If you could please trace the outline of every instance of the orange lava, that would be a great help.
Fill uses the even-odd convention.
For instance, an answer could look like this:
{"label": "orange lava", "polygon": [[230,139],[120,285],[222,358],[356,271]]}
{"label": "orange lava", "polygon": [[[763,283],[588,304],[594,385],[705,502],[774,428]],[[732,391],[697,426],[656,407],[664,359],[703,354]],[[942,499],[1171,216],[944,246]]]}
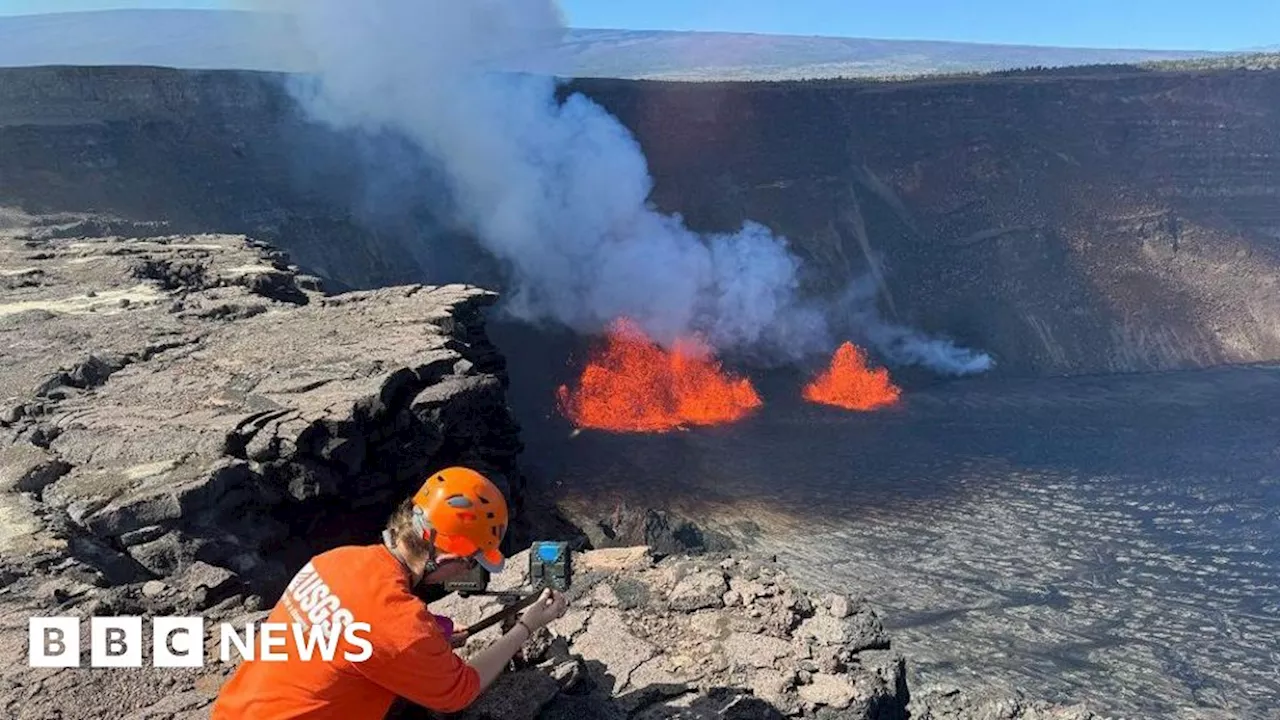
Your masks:
{"label": "orange lava", "polygon": [[893,405],[898,402],[901,392],[892,382],[886,369],[869,369],[864,352],[849,342],[845,342],[835,352],[828,368],[804,388],[802,397],[812,402],[832,405],[852,410],[867,411]]}
{"label": "orange lava", "polygon": [[712,425],[734,422],[763,403],[748,379],[734,378],[725,372],[703,344],[693,339],[681,340],[669,351],[653,343],[632,321],[617,320],[608,330],[605,346],[594,354],[581,376],[576,391],[562,385],[557,391],[561,412],[578,427],[623,432],[666,432],[688,425]]}

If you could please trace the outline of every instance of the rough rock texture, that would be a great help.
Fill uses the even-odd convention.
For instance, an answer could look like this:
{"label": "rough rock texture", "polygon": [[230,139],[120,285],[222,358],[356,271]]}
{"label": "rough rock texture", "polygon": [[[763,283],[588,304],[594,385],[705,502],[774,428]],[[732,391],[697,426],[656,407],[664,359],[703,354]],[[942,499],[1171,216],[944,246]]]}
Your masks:
{"label": "rough rock texture", "polygon": [[[528,642],[507,685],[524,688],[516,702],[510,697],[489,700],[461,714],[463,720],[497,717],[492,708],[503,707],[503,717],[552,718],[843,718],[862,720],[973,718],[1016,720],[1089,720],[1097,716],[1082,708],[1061,708],[1020,698],[975,697],[956,690],[934,691],[921,701],[907,689],[906,660],[893,649],[877,615],[859,596],[819,595],[798,589],[777,564],[751,556],[715,554],[663,556],[646,547],[590,550],[576,556],[570,611]],[[466,625],[500,607],[493,599],[451,595],[431,604],[432,610]],[[712,586],[754,588],[750,595],[739,594],[733,603],[709,602],[707,607],[689,608],[682,588]],[[493,587],[504,591],[526,586],[527,554],[512,558],[512,572]],[[482,649],[500,631],[489,630],[470,641],[463,655]],[[633,594],[642,587],[644,600],[622,608],[616,600]],[[401,708],[398,720],[412,720],[426,716],[413,708]]]}
{"label": "rough rock texture", "polygon": [[[503,362],[485,341],[477,311],[493,297],[475,288],[406,286],[327,297],[281,253],[231,232],[269,239],[337,287],[404,282],[432,265],[403,242],[433,228],[363,226],[352,201],[389,190],[362,186],[344,140],[305,126],[269,75],[118,68],[0,70],[0,348],[0,618],[9,670],[0,682],[0,708],[10,717],[199,717],[225,671],[31,671],[24,667],[26,619],[34,614],[203,612],[215,618],[257,610],[308,550],[367,535],[406,480],[436,463],[479,460],[519,483],[512,464],[520,443],[502,404]],[[1046,373],[1136,370],[1276,358],[1275,168],[1280,73],[1227,73],[993,78],[882,84],[683,86],[594,82],[577,84],[635,129],[656,176],[654,201],[702,230],[735,229],[744,218],[762,220],[822,269],[810,288],[828,292],[875,268],[880,306],[887,316],[994,352],[1001,372]],[[583,524],[587,539],[599,546],[645,542],[666,559],[654,566],[624,552],[580,577],[573,610],[531,645],[528,667],[472,712],[482,717],[901,717],[904,666],[866,605],[848,597],[818,601],[741,563],[720,567],[675,555],[688,550],[725,550],[724,541],[667,512],[641,509]],[[907,705],[917,717],[1062,717],[1034,703],[941,691]]]}
{"label": "rough rock texture", "polygon": [[[749,558],[718,554],[658,556],[649,548],[615,548],[588,551],[578,556],[570,610],[527,645],[517,673],[543,673],[561,680],[561,690],[550,697],[530,691],[524,709],[509,708],[510,717],[529,717],[535,705],[537,717],[750,718],[804,717],[905,718],[908,700],[904,658],[893,652],[875,613],[858,598],[841,598],[853,611],[841,619],[831,615],[829,599],[797,589],[777,566]],[[465,625],[500,607],[494,600],[450,595],[432,604],[433,610]],[[727,606],[721,597],[749,574],[758,590],[749,601]],[[512,558],[512,574],[494,587],[515,588],[526,586],[527,555]],[[806,638],[798,630],[824,616],[839,629]],[[492,630],[473,639],[466,653],[480,648],[500,631]],[[475,709],[463,717],[489,717]],[[620,598],[643,598],[622,604]]]}
{"label": "rough rock texture", "polygon": [[669,511],[620,503],[609,512],[602,515],[577,513],[572,506],[557,505],[555,511],[566,516],[566,521],[580,532],[585,543],[595,548],[646,546],[661,554],[716,552],[732,549],[735,544],[727,537],[700,526],[688,518]]}
{"label": "rough rock texture", "polygon": [[[416,285],[327,296],[279,252],[241,236],[86,237],[79,234],[94,226],[46,217],[37,223],[0,230],[0,278],[11,281],[0,306],[0,533],[0,622],[4,627],[7,672],[0,694],[0,716],[22,718],[116,716],[151,706],[150,717],[185,716],[196,672],[43,671],[26,669],[26,626],[29,615],[201,613],[214,618],[264,608],[306,555],[345,542],[370,542],[389,511],[431,469],[461,461],[485,469],[506,488],[519,518],[521,489],[515,461],[522,444],[505,404],[505,364],[485,336],[482,314],[495,295],[475,287]],[[104,690],[114,677],[123,689]]]}
{"label": "rough rock texture", "polygon": [[1056,706],[1023,697],[998,697],[976,696],[956,688],[937,688],[913,695],[912,720],[1088,720],[1095,717],[1088,709],[1076,706],[1068,707]]}

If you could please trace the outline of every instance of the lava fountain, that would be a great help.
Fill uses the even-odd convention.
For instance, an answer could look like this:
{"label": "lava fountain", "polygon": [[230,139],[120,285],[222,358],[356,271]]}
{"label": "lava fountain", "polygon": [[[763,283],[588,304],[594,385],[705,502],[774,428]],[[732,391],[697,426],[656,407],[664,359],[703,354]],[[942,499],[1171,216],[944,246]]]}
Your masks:
{"label": "lava fountain", "polygon": [[557,392],[561,412],[579,428],[592,428],[620,432],[667,432],[688,425],[717,425],[739,420],[763,403],[748,379],[735,377],[724,371],[705,344],[693,338],[679,339],[669,351],[653,342],[631,320],[621,319],[610,325],[603,347],[594,353],[581,376],[576,391],[562,385]]}
{"label": "lava fountain", "polygon": [[803,389],[803,397],[808,401],[836,406],[851,410],[868,411],[897,404],[901,390],[892,383],[887,369],[869,369],[864,352],[849,342],[845,342],[836,350],[828,367]]}

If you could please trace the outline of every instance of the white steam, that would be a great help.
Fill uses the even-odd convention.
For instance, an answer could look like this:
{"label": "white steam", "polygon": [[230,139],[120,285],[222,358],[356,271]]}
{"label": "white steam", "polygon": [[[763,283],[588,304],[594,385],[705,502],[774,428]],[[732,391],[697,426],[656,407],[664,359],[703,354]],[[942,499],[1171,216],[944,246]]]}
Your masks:
{"label": "white steam", "polygon": [[[943,375],[968,375],[989,371],[995,364],[990,355],[958,346],[950,339],[929,337],[918,330],[888,322],[879,311],[876,301],[879,282],[875,273],[869,273],[850,283],[839,302],[839,311],[854,332],[858,333],[868,345],[874,348],[892,364],[921,366]],[[873,264],[877,261],[868,257]]]}
{"label": "white steam", "polygon": [[518,56],[521,68],[534,68],[555,49],[565,29],[555,0],[262,0],[265,9],[289,12],[297,26],[297,36],[280,38],[276,51],[315,71],[295,88],[295,95],[312,116],[339,127],[400,133],[422,148],[444,171],[456,220],[509,270],[505,309],[523,320],[560,322],[578,331],[595,332],[620,316],[630,317],[660,343],[696,332],[717,349],[792,359],[830,351],[834,344],[829,321],[854,323],[854,329],[892,362],[921,365],[952,375],[989,369],[990,358],[882,321],[875,309],[874,290],[857,282],[835,314],[800,299],[800,264],[785,242],[761,225],[749,222],[735,234],[699,235],[685,228],[680,217],[661,214],[648,205],[652,181],[641,148],[628,130],[596,103],[577,93],[558,103],[552,75],[502,72],[503,60]]}
{"label": "white steam", "polygon": [[553,78],[491,71],[504,56],[519,54],[525,67],[540,48],[553,48],[564,28],[553,0],[301,0],[286,5],[300,27],[297,42],[316,70],[317,83],[299,97],[312,114],[335,125],[373,130],[390,129],[409,137],[440,163],[449,178],[459,221],[512,270],[506,310],[526,320],[555,320],[581,331],[596,331],[619,316],[629,316],[660,342],[696,331],[718,349],[785,349],[797,355],[830,347],[820,313],[805,309],[799,299],[798,262],[782,240],[760,225],[748,224],[735,234],[700,236],[685,228],[680,218],[661,214],[646,205],[652,182],[640,147],[625,126],[595,103],[578,93],[557,104]]}
{"label": "white steam", "polygon": [[966,375],[984,372],[994,367],[994,362],[989,355],[958,346],[950,340],[926,337],[919,331],[881,321],[867,323],[865,330],[872,345],[895,364],[923,366],[941,374]]}

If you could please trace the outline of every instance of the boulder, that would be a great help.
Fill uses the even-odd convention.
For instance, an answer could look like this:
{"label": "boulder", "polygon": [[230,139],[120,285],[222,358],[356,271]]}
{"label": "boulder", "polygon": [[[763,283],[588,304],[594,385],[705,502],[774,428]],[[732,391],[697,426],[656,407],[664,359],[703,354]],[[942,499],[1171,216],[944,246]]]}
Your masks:
{"label": "boulder", "polygon": [[140,591],[144,597],[155,598],[167,592],[168,586],[163,582],[156,580],[150,580],[143,584]]}
{"label": "boulder", "polygon": [[585,663],[582,658],[576,657],[567,657],[552,663],[547,671],[548,676],[555,680],[562,693],[578,694],[592,690],[595,686],[591,679]]}
{"label": "boulder", "polygon": [[847,596],[834,594],[829,597],[827,605],[827,610],[833,617],[842,619],[852,614],[853,610],[852,604]]}
{"label": "boulder", "polygon": [[855,687],[845,678],[839,676],[822,673],[812,674],[810,681],[798,688],[799,697],[809,706],[825,706],[837,709],[842,709],[849,706],[857,694]]}
{"label": "boulder", "polygon": [[889,640],[881,622],[873,612],[865,609],[845,618],[837,618],[829,614],[819,614],[802,621],[797,631],[799,637],[811,640],[819,645],[838,646],[853,652],[865,649],[881,649],[889,647]]}
{"label": "boulder", "polygon": [[128,547],[129,555],[142,567],[154,576],[168,577],[174,574],[194,557],[194,551],[173,533],[168,533],[153,540]]}
{"label": "boulder", "polygon": [[0,492],[29,492],[38,493],[71,469],[70,465],[60,460],[56,456],[45,449],[28,443],[18,443],[0,449]]}
{"label": "boulder", "polygon": [[197,560],[185,569],[175,580],[177,586],[191,601],[197,609],[206,608],[225,599],[229,594],[240,586],[239,577],[232,571]]}
{"label": "boulder", "polygon": [[773,594],[772,588],[759,581],[736,577],[732,577],[729,583],[730,590],[737,594],[738,601],[746,605],[751,605],[759,598],[766,597]]}
{"label": "boulder", "polygon": [[795,686],[795,673],[791,671],[784,671],[768,669],[759,671],[752,675],[751,686],[755,695],[787,714],[796,709],[796,697],[793,691]]}
{"label": "boulder", "polygon": [[690,520],[669,511],[620,505],[606,518],[582,518],[579,523],[594,548],[606,548],[647,546],[652,554],[661,556],[724,551],[734,547],[733,541],[723,535],[706,530]]}
{"label": "boulder", "polygon": [[475,703],[457,716],[458,720],[534,720],[557,694],[560,688],[559,684],[547,674],[536,670],[522,670],[501,675],[480,697]]}
{"label": "boulder", "polygon": [[706,608],[716,608],[724,605],[723,597],[728,588],[723,574],[717,569],[706,569],[687,576],[677,582],[668,597],[667,602],[673,610],[691,611]]}

